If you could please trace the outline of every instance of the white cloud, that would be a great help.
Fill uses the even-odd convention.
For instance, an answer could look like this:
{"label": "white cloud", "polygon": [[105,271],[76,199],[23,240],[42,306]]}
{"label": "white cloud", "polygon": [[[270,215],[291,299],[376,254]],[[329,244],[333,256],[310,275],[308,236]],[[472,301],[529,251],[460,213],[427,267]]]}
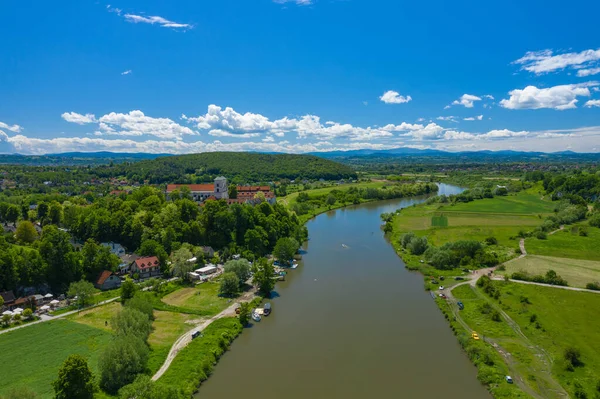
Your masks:
{"label": "white cloud", "polygon": [[115,13],[120,16],[122,11],[121,9],[113,7],[112,8],[110,4],[106,6],[108,12]]}
{"label": "white cloud", "polygon": [[123,72],[122,71],[121,75],[128,75],[132,73],[132,70],[127,70]]}
{"label": "white cloud", "polygon": [[[127,114],[111,112],[98,119],[100,123],[100,128],[107,134],[125,136],[138,136],[149,135],[164,139],[171,139],[180,140],[186,135],[195,135],[199,134],[187,127],[182,126],[168,118],[155,118],[144,115],[143,111],[135,110]],[[108,127],[112,130],[105,129]]]}
{"label": "white cloud", "polygon": [[[475,100],[476,101],[482,101],[481,97],[469,94],[464,94],[457,100],[453,101],[451,105],[462,105],[467,108],[473,108]],[[445,109],[451,107],[447,105]]]}
{"label": "white cloud", "polygon": [[483,115],[478,115],[480,116],[472,117],[467,117],[462,120],[466,121],[476,121],[474,120],[481,121],[483,119]]}
{"label": "white cloud", "polygon": [[578,70],[577,72],[577,76],[580,77],[584,77],[600,74],[600,67],[596,67],[598,68],[582,69]]}
{"label": "white cloud", "polygon": [[390,91],[387,91],[381,96],[379,98],[381,101],[387,104],[400,104],[409,102],[412,100],[411,96],[402,96],[397,92],[392,90],[388,90]]}
{"label": "white cloud", "polygon": [[[595,50],[590,49],[578,53],[574,52],[554,55],[552,50],[545,50],[532,52],[528,52],[521,58],[513,62],[513,64],[521,65],[521,70],[525,70],[537,74],[542,74],[562,70],[568,67],[578,69],[597,63],[600,59],[600,49]],[[587,75],[578,75],[579,76],[589,76]]]}
{"label": "white cloud", "polygon": [[443,121],[457,122],[457,118],[454,116],[439,116],[435,119]]}
{"label": "white cloud", "polygon": [[209,135],[217,137],[222,137],[243,138],[249,138],[258,137],[262,134],[258,133],[249,133],[237,134],[231,133],[227,131],[219,129],[213,129],[208,132]]}
{"label": "white cloud", "polygon": [[20,126],[15,124],[11,126],[3,122],[0,122],[0,129],[4,129],[17,133],[21,132],[23,128]]}
{"label": "white cloud", "polygon": [[586,102],[585,106],[588,107],[600,107],[600,100],[590,100]]}
{"label": "white cloud", "polygon": [[264,142],[273,142],[275,141],[273,137],[274,136],[268,136],[263,139],[261,140]]}
{"label": "white cloud", "polygon": [[276,3],[281,4],[290,3],[294,3],[298,5],[309,5],[313,4],[313,0],[272,0]]}
{"label": "white cloud", "polygon": [[162,27],[178,29],[192,29],[193,25],[189,24],[179,23],[171,21],[159,16],[146,16],[131,14],[125,14],[124,17],[127,22],[136,23],[144,23],[153,25],[156,24]]}
{"label": "white cloud", "polygon": [[528,86],[523,89],[516,89],[509,92],[510,98],[501,100],[500,105],[505,108],[512,109],[539,109],[546,108],[558,110],[563,110],[576,108],[577,97],[582,96],[590,97],[590,92],[589,87],[598,86],[598,82],[586,82],[588,83],[553,86],[553,87],[540,89],[534,86]]}
{"label": "white cloud", "polygon": [[494,100],[495,98],[491,95],[487,94],[489,95],[484,95],[483,98],[490,99],[490,100]]}
{"label": "white cloud", "polygon": [[86,114],[84,115],[73,112],[66,112],[61,115],[61,116],[65,121],[82,125],[84,124],[96,122],[96,119],[94,114]]}

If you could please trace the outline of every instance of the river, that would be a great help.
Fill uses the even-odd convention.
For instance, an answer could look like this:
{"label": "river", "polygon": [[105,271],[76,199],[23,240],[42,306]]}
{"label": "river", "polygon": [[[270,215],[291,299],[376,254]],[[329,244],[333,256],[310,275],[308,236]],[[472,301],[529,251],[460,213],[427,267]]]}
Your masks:
{"label": "river", "polygon": [[[445,398],[478,399],[491,397],[476,378],[476,369],[462,351],[447,323],[428,292],[424,292],[422,275],[407,270],[381,231],[380,214],[423,202],[425,197],[363,204],[333,211],[320,215],[307,223],[310,240],[305,245],[305,253],[300,266],[289,273],[286,281],[277,284],[275,298],[271,300],[273,313],[254,326],[246,329],[216,366],[213,374],[201,387],[196,397],[205,399],[220,398],[300,399],[381,397],[386,398]],[[439,194],[455,194],[462,191],[459,187],[441,184]]]}

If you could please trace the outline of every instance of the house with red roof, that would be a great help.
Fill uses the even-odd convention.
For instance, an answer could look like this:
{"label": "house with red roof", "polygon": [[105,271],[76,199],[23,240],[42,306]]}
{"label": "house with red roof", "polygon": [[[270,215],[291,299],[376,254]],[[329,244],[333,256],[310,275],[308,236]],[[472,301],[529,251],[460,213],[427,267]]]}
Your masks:
{"label": "house with red roof", "polygon": [[121,280],[116,274],[111,271],[105,270],[99,276],[95,283],[95,287],[101,290],[107,290],[119,288],[121,285]]}
{"label": "house with red roof", "polygon": [[160,266],[160,262],[156,256],[149,257],[142,257],[137,259],[132,262],[130,268],[130,272],[132,276],[138,274],[140,279],[145,279],[153,277],[157,277],[161,275]]}

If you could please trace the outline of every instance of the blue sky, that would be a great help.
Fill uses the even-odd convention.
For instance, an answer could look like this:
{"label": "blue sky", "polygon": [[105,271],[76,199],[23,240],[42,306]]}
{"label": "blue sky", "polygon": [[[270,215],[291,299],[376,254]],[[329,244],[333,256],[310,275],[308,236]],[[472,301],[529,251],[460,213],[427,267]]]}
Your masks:
{"label": "blue sky", "polygon": [[0,152],[32,154],[83,151],[153,152],[184,153],[221,150],[248,150],[300,152],[366,148],[381,149],[401,147],[434,148],[453,151],[485,149],[503,150],[600,152],[600,36],[591,16],[600,15],[600,4],[595,1],[446,1],[410,2],[386,0],[298,0],[144,1],[114,0],[91,2],[4,1],[0,6],[0,132]]}

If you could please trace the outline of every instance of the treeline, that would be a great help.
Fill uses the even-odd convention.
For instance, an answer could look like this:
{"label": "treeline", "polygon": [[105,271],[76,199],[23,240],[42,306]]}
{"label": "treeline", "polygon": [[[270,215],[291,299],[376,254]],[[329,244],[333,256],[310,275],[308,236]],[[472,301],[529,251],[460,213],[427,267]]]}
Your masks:
{"label": "treeline", "polygon": [[282,179],[317,179],[334,180],[356,178],[356,174],[352,168],[339,163],[314,156],[304,155],[219,152],[157,158],[153,160],[147,160],[127,165],[119,165],[112,167],[97,168],[96,173],[102,177],[126,176],[128,180],[140,182],[147,181],[153,184],[158,184],[170,182],[187,183],[193,183],[209,181],[220,175],[226,176],[234,182],[265,182]]}
{"label": "treeline", "polygon": [[543,182],[544,189],[550,194],[554,200],[568,200],[572,202],[584,205],[588,202],[596,202],[600,200],[600,171],[591,168],[586,170],[576,169],[566,173],[554,173],[537,171],[525,173],[523,180],[533,182]]}
{"label": "treeline", "polygon": [[[39,287],[47,284],[54,293],[65,292],[70,283],[84,278],[92,282],[102,270],[116,270],[120,260],[106,247],[97,244],[105,242],[121,243],[129,252],[135,252],[141,256],[158,256],[163,274],[173,273],[167,261],[170,254],[185,246],[193,251],[200,246],[208,246],[220,252],[220,257],[226,259],[233,254],[240,253],[250,259],[271,253],[279,239],[288,237],[302,243],[307,237],[306,229],[295,215],[279,204],[271,205],[265,202],[255,206],[244,204],[227,205],[225,201],[207,201],[202,208],[184,194],[167,200],[160,190],[150,187],[142,187],[129,195],[123,194],[119,197],[101,197],[89,206],[84,200],[83,205],[74,199],[61,203],[54,201],[46,207],[41,202],[35,211],[19,212],[16,219],[16,230],[14,234],[10,231],[0,238],[0,290],[13,290],[26,287]],[[39,233],[39,225],[44,229]],[[13,209],[13,204],[6,209]]]}
{"label": "treeline", "polygon": [[337,203],[344,204],[358,204],[364,201],[382,200],[430,194],[438,191],[438,186],[433,183],[419,183],[415,184],[399,184],[387,186],[380,188],[367,188],[351,187],[346,190],[342,190],[334,189],[324,194],[310,194],[306,192],[299,192],[296,202],[292,206],[292,210],[299,215],[304,215],[309,213],[313,210],[325,206],[332,206]]}

